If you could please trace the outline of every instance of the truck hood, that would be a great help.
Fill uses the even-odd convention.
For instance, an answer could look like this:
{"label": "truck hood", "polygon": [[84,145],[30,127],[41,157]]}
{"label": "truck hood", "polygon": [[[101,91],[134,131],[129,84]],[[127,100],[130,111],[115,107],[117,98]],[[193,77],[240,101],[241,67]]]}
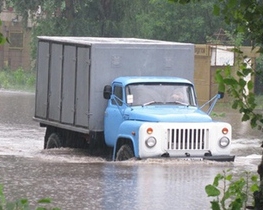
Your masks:
{"label": "truck hood", "polygon": [[132,107],[131,109],[127,109],[125,112],[125,116],[130,120],[134,120],[152,122],[208,122],[212,121],[211,117],[196,107],[178,106],[146,106],[142,107]]}

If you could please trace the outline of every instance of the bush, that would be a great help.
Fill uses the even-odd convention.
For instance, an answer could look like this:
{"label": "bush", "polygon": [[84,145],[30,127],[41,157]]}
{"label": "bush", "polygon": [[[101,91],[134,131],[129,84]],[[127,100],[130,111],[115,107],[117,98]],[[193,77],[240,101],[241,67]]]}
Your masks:
{"label": "bush", "polygon": [[248,172],[244,172],[239,179],[234,180],[233,175],[223,170],[223,174],[217,174],[212,184],[207,185],[205,188],[206,194],[207,192],[208,197],[212,197],[216,198],[211,202],[211,210],[237,210],[246,209],[248,201],[252,199],[253,193],[259,190],[258,183],[258,175],[252,175]]}
{"label": "bush", "polygon": [[[0,185],[0,210],[30,210],[29,203],[28,199],[25,199],[23,198],[19,200],[11,202],[7,201],[6,200],[3,190],[3,185]],[[43,198],[45,199],[38,200],[37,203],[41,206],[37,207],[36,206],[36,210],[60,210],[59,208],[47,207],[46,206],[51,204],[51,199],[47,198]]]}
{"label": "bush", "polygon": [[0,88],[8,89],[23,90],[34,90],[35,88],[35,83],[36,79],[35,72],[31,71],[25,71],[24,69],[20,68],[16,69],[18,70],[2,69],[4,70],[0,71]]}

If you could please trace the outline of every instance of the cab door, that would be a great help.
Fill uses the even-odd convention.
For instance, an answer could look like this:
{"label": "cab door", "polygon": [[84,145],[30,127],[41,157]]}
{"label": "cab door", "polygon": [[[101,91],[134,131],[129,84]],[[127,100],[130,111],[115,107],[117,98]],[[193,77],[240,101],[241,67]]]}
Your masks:
{"label": "cab door", "polygon": [[125,108],[124,99],[124,93],[123,89],[122,84],[118,83],[114,83],[112,87],[112,94],[110,99],[109,100],[108,105],[105,112],[104,121],[104,129],[105,141],[108,146],[114,146],[117,140],[117,137],[119,133],[119,128],[121,124],[124,120],[123,116],[123,112]]}

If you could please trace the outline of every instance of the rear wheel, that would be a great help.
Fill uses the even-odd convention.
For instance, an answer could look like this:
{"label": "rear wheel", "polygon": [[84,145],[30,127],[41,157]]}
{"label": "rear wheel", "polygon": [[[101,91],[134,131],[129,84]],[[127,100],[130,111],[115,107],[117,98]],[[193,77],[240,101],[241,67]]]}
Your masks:
{"label": "rear wheel", "polygon": [[63,147],[62,146],[62,141],[60,137],[57,133],[52,133],[48,138],[46,146],[46,149],[57,148]]}
{"label": "rear wheel", "polygon": [[130,159],[134,157],[134,153],[132,149],[128,144],[125,144],[121,146],[117,153],[116,158],[117,161],[122,161]]}

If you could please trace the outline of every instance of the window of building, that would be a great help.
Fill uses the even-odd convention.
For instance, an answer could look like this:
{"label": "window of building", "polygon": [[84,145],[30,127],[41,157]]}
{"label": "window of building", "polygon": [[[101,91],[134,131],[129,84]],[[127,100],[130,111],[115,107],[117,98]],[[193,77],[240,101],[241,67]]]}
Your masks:
{"label": "window of building", "polygon": [[9,36],[9,40],[10,44],[9,46],[10,48],[21,49],[23,48],[23,33],[21,32],[10,32]]}

